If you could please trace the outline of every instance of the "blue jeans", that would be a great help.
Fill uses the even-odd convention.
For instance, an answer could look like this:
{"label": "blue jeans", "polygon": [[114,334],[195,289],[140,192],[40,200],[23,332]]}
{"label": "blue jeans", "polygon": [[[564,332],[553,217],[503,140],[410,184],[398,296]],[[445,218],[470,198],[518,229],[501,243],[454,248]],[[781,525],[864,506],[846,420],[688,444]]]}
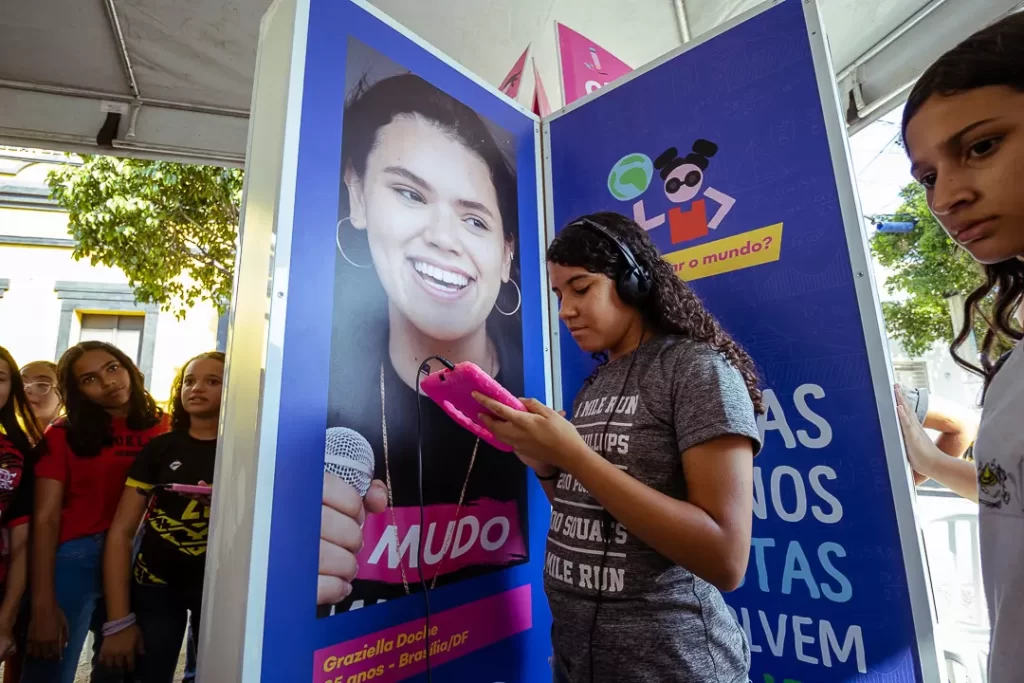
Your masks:
{"label": "blue jeans", "polygon": [[198,635],[200,626],[201,592],[189,594],[167,585],[146,585],[132,584],[132,605],[143,637],[144,653],[137,657],[134,678],[135,683],[172,683],[179,658],[182,642],[188,626],[190,640]]}
{"label": "blue jeans", "polygon": [[105,534],[97,534],[64,542],[57,549],[54,577],[56,600],[67,621],[68,639],[62,658],[51,660],[25,657],[22,683],[73,683],[84,643],[91,629],[95,637],[91,683],[120,683],[122,676],[97,671],[96,663],[101,643],[102,626],[105,620],[105,609],[102,590],[102,559]]}

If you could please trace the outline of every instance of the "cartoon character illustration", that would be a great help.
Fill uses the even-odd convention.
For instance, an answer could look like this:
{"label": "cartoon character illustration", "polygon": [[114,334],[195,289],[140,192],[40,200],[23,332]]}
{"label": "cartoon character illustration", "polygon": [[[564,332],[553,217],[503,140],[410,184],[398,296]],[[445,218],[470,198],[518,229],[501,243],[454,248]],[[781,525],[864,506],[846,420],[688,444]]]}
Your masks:
{"label": "cartoon character illustration", "polygon": [[[691,150],[685,157],[681,157],[676,147],[671,147],[658,156],[653,165],[660,173],[666,198],[674,204],[692,202],[686,210],[679,206],[672,207],[667,213],[672,244],[693,240],[708,235],[710,230],[716,230],[735,204],[734,198],[712,187],[704,189],[705,175],[711,160],[718,152],[718,145],[709,140],[699,139],[693,143]],[[642,198],[633,205],[635,221],[649,231],[665,223],[666,213],[648,218],[646,216]],[[720,204],[714,216],[708,222],[705,198],[696,199],[704,188],[703,196]]]}
{"label": "cartoon character illustration", "polygon": [[688,202],[698,194],[703,184],[704,172],[708,167],[710,158],[718,152],[718,145],[707,140],[699,139],[693,143],[692,152],[681,159],[675,146],[662,153],[654,162],[655,168],[660,171],[660,175],[664,183],[666,198],[675,203]]}
{"label": "cartoon character illustration", "polygon": [[1010,487],[1015,483],[1000,464],[994,461],[978,464],[979,503],[989,508],[1000,509],[1004,505],[1008,505],[1011,500]]}

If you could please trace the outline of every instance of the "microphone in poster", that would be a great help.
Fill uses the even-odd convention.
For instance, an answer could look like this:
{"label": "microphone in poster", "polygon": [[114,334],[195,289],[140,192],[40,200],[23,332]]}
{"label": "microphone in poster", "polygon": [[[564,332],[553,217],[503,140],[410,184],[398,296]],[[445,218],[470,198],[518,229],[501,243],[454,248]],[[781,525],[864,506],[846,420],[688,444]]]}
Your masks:
{"label": "microphone in poster", "polygon": [[374,468],[374,455],[370,444],[363,436],[351,429],[343,427],[331,427],[327,429],[324,458],[324,471],[338,477],[354,488],[361,498],[365,497],[373,478]]}

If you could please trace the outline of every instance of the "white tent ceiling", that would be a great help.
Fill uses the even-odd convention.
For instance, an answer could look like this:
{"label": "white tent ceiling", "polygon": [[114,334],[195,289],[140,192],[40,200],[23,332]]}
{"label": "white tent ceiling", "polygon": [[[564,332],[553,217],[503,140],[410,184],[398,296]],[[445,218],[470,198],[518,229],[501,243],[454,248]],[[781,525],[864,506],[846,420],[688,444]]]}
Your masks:
{"label": "white tent ceiling", "polygon": [[[0,0],[0,144],[106,153],[232,164],[243,162],[259,22],[271,0]],[[374,0],[373,4],[491,83],[498,84],[529,42],[553,106],[560,102],[552,23],[560,20],[637,67],[682,44],[679,6],[694,38],[757,4],[757,0],[471,0]],[[819,0],[852,132],[900,104],[908,85],[932,59],[963,37],[1023,3],[1018,0]],[[116,129],[103,129],[111,111],[122,113]]]}

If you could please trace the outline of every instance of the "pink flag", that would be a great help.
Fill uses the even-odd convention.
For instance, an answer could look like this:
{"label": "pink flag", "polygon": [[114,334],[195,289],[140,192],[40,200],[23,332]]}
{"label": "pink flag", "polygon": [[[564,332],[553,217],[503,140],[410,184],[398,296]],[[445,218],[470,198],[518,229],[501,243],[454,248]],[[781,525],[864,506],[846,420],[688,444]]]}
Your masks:
{"label": "pink flag", "polygon": [[596,45],[585,37],[560,23],[556,24],[563,90],[566,105],[598,89],[631,71],[630,67],[606,50]]}
{"label": "pink flag", "polygon": [[497,88],[513,100],[517,98],[522,80],[522,76],[525,69],[525,63],[530,49],[530,45],[528,45],[509,73]]}
{"label": "pink flag", "polygon": [[535,89],[533,101],[533,113],[542,117],[548,116],[551,112],[550,104],[538,70],[535,61],[531,59],[533,67],[535,82]]}

